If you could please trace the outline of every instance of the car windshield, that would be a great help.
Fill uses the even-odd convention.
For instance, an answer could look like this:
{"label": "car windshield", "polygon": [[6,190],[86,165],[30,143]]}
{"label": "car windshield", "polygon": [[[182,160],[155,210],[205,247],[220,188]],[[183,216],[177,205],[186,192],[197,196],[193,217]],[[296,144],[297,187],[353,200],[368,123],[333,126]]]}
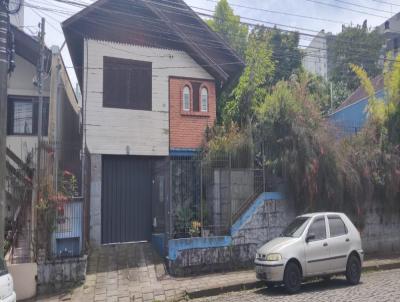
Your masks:
{"label": "car windshield", "polygon": [[302,234],[306,226],[308,221],[309,221],[310,217],[298,217],[290,223],[283,232],[282,235],[284,237],[300,237]]}

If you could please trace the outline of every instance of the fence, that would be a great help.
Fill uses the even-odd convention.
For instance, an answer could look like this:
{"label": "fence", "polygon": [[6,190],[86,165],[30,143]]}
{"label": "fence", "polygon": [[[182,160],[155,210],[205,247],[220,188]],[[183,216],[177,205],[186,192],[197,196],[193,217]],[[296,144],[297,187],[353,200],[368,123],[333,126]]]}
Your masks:
{"label": "fence", "polygon": [[37,229],[33,243],[36,255],[40,258],[44,257],[48,259],[73,257],[82,255],[84,244],[83,232],[84,218],[83,197],[79,196],[80,162],[79,156],[80,152],[79,146],[70,145],[64,146],[46,143],[41,146],[41,168],[39,172],[39,201],[36,206],[37,224]]}
{"label": "fence", "polygon": [[196,157],[172,157],[169,161],[169,205],[167,210],[170,218],[168,232],[168,238],[180,238],[205,236],[219,236],[229,234],[232,223],[237,220],[263,191],[270,190],[276,187],[277,179],[281,180],[280,174],[265,165],[265,155],[263,151],[257,155],[250,150],[246,150],[240,154],[221,154],[206,158]]}

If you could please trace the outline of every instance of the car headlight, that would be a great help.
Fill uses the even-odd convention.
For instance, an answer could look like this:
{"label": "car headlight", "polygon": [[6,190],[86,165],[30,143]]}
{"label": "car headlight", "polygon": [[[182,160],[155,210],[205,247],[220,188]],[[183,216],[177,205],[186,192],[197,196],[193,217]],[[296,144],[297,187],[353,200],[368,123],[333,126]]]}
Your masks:
{"label": "car headlight", "polygon": [[272,254],[268,254],[266,258],[267,261],[280,261],[282,258],[281,254],[277,253],[270,253]]}

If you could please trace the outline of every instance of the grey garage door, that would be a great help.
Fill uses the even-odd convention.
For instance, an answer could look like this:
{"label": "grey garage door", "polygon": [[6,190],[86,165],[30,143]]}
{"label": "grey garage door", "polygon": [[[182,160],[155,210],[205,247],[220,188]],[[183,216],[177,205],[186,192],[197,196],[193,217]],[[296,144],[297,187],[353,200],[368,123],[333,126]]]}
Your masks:
{"label": "grey garage door", "polygon": [[151,215],[151,159],[141,157],[127,156],[103,156],[102,165],[102,244],[141,241],[148,241],[151,237],[152,220]]}

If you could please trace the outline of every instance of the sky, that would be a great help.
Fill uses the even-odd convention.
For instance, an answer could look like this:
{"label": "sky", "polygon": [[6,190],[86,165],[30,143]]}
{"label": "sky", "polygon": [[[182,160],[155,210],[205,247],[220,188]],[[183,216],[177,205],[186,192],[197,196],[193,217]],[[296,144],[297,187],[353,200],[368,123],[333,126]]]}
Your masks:
{"label": "sky", "polygon": [[[339,33],[343,24],[361,24],[367,19],[369,28],[380,25],[393,15],[400,11],[400,0],[252,0],[228,0],[235,13],[243,17],[242,21],[253,23],[261,23],[253,20],[261,20],[269,23],[263,23],[268,26],[276,25],[287,30],[294,30],[313,35],[322,29],[326,32]],[[46,18],[46,34],[45,39],[47,46],[57,45],[61,47],[65,41],[61,30],[60,23],[80,10],[80,8],[50,0],[24,0],[24,30],[31,34],[37,34],[39,22],[42,16]],[[185,0],[186,3],[196,10],[206,9],[202,12],[208,13],[215,8],[217,0]],[[66,45],[61,51],[72,82],[76,84],[76,79]],[[308,36],[303,36],[300,42],[301,47],[307,46],[312,38]],[[89,4],[95,2],[92,0],[73,0],[77,2]],[[49,9],[58,11],[48,11]]]}

